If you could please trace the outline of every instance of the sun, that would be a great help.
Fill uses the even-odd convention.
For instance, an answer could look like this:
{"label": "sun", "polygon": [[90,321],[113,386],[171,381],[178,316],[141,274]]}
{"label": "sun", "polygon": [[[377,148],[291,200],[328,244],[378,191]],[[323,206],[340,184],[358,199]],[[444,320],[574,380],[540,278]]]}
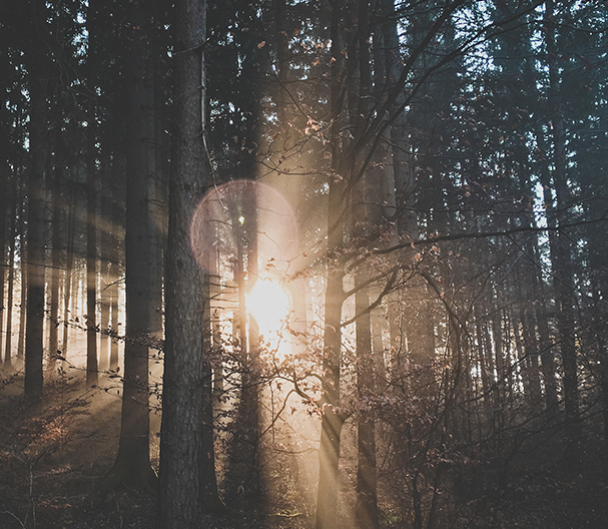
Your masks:
{"label": "sun", "polygon": [[256,320],[260,333],[272,346],[278,344],[283,326],[288,317],[291,310],[291,306],[289,296],[279,283],[270,279],[259,279],[255,284],[252,290],[246,296],[246,305],[248,313]]}

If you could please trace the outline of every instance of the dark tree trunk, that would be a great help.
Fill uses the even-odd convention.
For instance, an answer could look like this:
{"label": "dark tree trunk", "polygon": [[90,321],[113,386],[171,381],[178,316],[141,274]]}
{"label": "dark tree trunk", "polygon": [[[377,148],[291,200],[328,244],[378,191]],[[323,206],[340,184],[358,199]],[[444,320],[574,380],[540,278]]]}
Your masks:
{"label": "dark tree trunk", "polygon": [[343,87],[341,82],[346,56],[343,32],[344,3],[340,0],[332,5],[331,24],[330,32],[332,41],[330,75],[330,109],[332,120],[330,131],[332,168],[340,178],[329,178],[327,240],[329,253],[325,303],[323,375],[322,385],[323,395],[321,400],[322,412],[321,436],[319,451],[319,483],[317,493],[316,529],[329,529],[336,526],[338,521],[336,509],[338,498],[340,443],[345,418],[340,411],[341,361],[341,350],[342,340],[341,323],[344,294],[343,286],[344,270],[339,258],[343,242],[346,202],[346,188],[342,163],[343,158],[341,136],[342,92]]}
{"label": "dark tree trunk", "polygon": [[[200,478],[201,482],[201,504],[204,512],[212,513],[222,511],[224,506],[220,499],[218,494],[217,477],[215,471],[213,400],[212,369],[209,363],[205,361],[203,377],[203,420],[202,443],[203,454],[201,460]],[[211,302],[213,291],[211,283],[212,276],[206,275],[205,282],[203,352],[210,350],[212,333]]]}
{"label": "dark tree trunk", "polygon": [[129,114],[127,136],[129,148],[127,152],[125,262],[126,270],[126,322],[121,430],[117,457],[113,468],[103,484],[106,488],[114,487],[123,482],[127,485],[145,490],[152,490],[156,484],[156,476],[150,464],[149,451],[148,366],[148,341],[150,262],[148,193],[149,163],[153,146],[152,93],[152,63],[150,51],[151,17],[148,2],[138,1],[130,5],[130,16],[129,23],[133,30],[129,60],[130,81],[129,90]]}
{"label": "dark tree trunk", "polygon": [[[374,365],[371,347],[372,340],[371,331],[371,319],[369,313],[359,317],[356,323],[357,371],[357,386],[360,406],[357,427],[357,447],[358,459],[356,492],[357,496],[355,514],[358,526],[362,529],[377,529],[379,525],[379,517],[377,499],[375,423],[373,410],[368,409],[366,402],[370,402],[369,397],[374,394]],[[356,310],[358,314],[362,314],[369,305],[369,297],[367,288],[363,288],[356,293]],[[359,272],[357,279],[360,284],[364,279]]]}
{"label": "dark tree trunk", "polygon": [[43,40],[43,35],[38,34],[46,25],[46,5],[40,0],[33,0],[32,7],[36,23],[31,45],[27,50],[26,57],[30,78],[29,88],[30,92],[30,149],[32,164],[28,181],[28,216],[27,273],[27,307],[25,337],[25,398],[32,402],[41,400],[43,391],[43,332],[45,300],[44,293],[45,289],[44,186],[47,155],[48,151],[47,124],[47,105],[48,65],[47,50]]}
{"label": "dark tree trunk", "polygon": [[[317,529],[328,529],[334,527],[336,523],[338,492],[340,444],[344,419],[339,410],[340,398],[341,326],[341,318],[344,293],[342,284],[344,273],[342,268],[334,267],[330,264],[327,281],[325,304],[324,356],[323,365],[323,398],[321,402],[323,410],[319,454],[319,478],[316,525]],[[339,190],[335,189],[339,184],[330,184],[330,224],[336,221],[335,215],[331,214],[331,210],[338,212],[343,208],[332,208],[331,201],[337,197],[343,197]],[[341,242],[341,223],[338,228],[334,225],[329,240],[336,243],[332,248],[337,248]],[[340,233],[339,242],[337,239],[336,230]]]}
{"label": "dark tree trunk", "polygon": [[[150,255],[150,290],[149,313],[149,334],[156,339],[162,339],[163,316],[162,307],[163,303],[162,296],[163,272],[164,268],[163,257],[164,229],[165,223],[164,218],[164,203],[161,168],[160,160],[156,153],[161,150],[157,129],[161,124],[157,116],[161,111],[155,98],[154,147],[154,157],[149,160],[150,173],[149,184],[149,223],[150,231],[149,235]],[[156,76],[152,82],[157,83]],[[157,92],[154,88],[154,97]]]}
{"label": "dark tree trunk", "polygon": [[52,223],[52,257],[51,276],[50,280],[51,284],[51,292],[49,322],[49,362],[46,370],[52,374],[55,369],[58,347],[59,307],[60,255],[60,213],[63,208],[60,197],[63,166],[62,152],[60,142],[60,137],[56,139],[56,152],[54,178],[52,196],[52,208],[53,212]]}
{"label": "dark tree trunk", "polygon": [[[373,409],[368,409],[369,397],[374,394],[374,360],[372,352],[372,334],[369,293],[370,289],[364,285],[367,278],[366,265],[363,263],[355,273],[355,284],[357,291],[355,295],[356,321],[357,389],[360,407],[357,424],[357,452],[358,456],[355,515],[358,527],[362,529],[377,529],[379,525],[376,461],[375,419]],[[355,186],[351,226],[353,240],[366,241],[372,237],[372,228],[381,224],[381,215],[380,202],[374,192],[381,187],[371,179],[378,174],[370,170]],[[357,36],[357,44],[359,55],[360,88],[357,100],[358,109],[353,113],[356,117],[355,136],[360,137],[365,121],[360,117],[369,115],[369,104],[372,88],[372,79],[370,67],[371,59],[368,45],[370,34],[368,4],[367,0],[361,0],[359,4]],[[375,156],[383,156],[380,150]]]}
{"label": "dark tree trunk", "polygon": [[[89,386],[96,384],[98,379],[97,338],[96,307],[96,287],[97,279],[96,266],[97,262],[96,237],[96,163],[97,156],[96,149],[96,131],[95,102],[91,98],[88,109],[88,119],[86,135],[87,139],[87,167],[86,188],[87,206],[86,253],[87,257],[86,264],[86,301],[87,311],[86,315],[87,341],[86,381]],[[95,30],[90,19],[89,22],[89,43],[93,38]],[[89,4],[89,17],[94,19],[95,15],[92,0]]]}
{"label": "dark tree trunk", "polygon": [[[111,232],[113,220],[111,216],[111,203],[110,190],[107,184],[102,191],[101,196],[101,222],[97,224],[100,228],[100,251],[99,262],[101,281],[102,279],[99,297],[100,299],[100,329],[99,370],[102,372],[108,370],[109,366],[110,322],[111,294],[112,282],[110,259],[112,240]],[[106,182],[110,177],[108,174],[110,165],[106,158],[103,168]]]}
{"label": "dark tree trunk", "polygon": [[20,268],[21,290],[20,300],[19,323],[17,353],[17,357],[20,361],[24,358],[26,328],[27,308],[27,254],[26,227],[22,222],[21,235],[21,264]]}
{"label": "dark tree trunk", "polygon": [[4,356],[4,367],[8,370],[12,370],[12,362],[11,358],[12,354],[12,317],[14,280],[15,248],[17,233],[17,224],[16,222],[19,199],[18,187],[15,181],[13,184],[13,202],[11,223],[9,235],[10,233],[8,276],[8,289],[6,311],[6,334]]}
{"label": "dark tree trunk", "polygon": [[[91,151],[88,155],[87,180],[87,231],[86,300],[87,311],[86,315],[87,337],[87,385],[92,385],[97,383],[98,376],[97,345],[96,300],[96,282],[97,278],[96,269],[96,219],[95,206],[96,202],[95,191],[95,153]],[[94,138],[93,125],[89,125],[86,136],[90,136],[88,144],[88,149],[94,149]]]}
{"label": "dark tree trunk", "polygon": [[[0,331],[3,327],[4,316],[6,312],[6,308],[4,304],[6,280],[6,253],[5,249],[6,245],[6,212],[8,208],[7,200],[8,196],[8,174],[0,174]],[[0,340],[0,362],[2,359],[2,348],[4,345],[3,340]]]}
{"label": "dark tree trunk", "polygon": [[[110,283],[109,289],[111,317],[110,324],[112,332],[112,337],[110,348],[109,369],[116,372],[119,362],[119,338],[118,340],[119,322],[118,316],[119,308],[118,304],[119,294],[119,278],[121,271],[121,256],[122,250],[120,242],[120,233],[122,224],[120,220],[122,216],[119,198],[120,179],[122,175],[121,166],[116,160],[121,159],[124,155],[119,144],[114,145],[114,159],[112,167],[110,183],[111,191],[111,217],[112,219],[111,230],[109,234],[108,276]],[[118,130],[115,136],[118,137]]]}
{"label": "dark tree trunk", "polygon": [[[558,230],[552,238],[551,258],[554,269],[554,285],[556,296],[557,319],[563,368],[564,373],[563,377],[565,412],[565,433],[566,449],[565,454],[568,465],[573,469],[578,466],[580,455],[579,443],[581,438],[578,386],[575,305],[573,274],[572,249],[568,234]],[[567,222],[569,218],[570,198],[566,172],[566,148],[562,104],[563,97],[560,90],[559,69],[557,62],[556,29],[554,17],[554,2],[550,0],[546,2],[547,39],[549,78],[548,102],[553,135],[553,159],[554,167],[553,182],[558,205],[553,215],[559,218],[554,220],[556,226]]]}
{"label": "dark tree trunk", "polygon": [[70,319],[70,310],[69,310],[72,292],[73,263],[74,259],[75,227],[75,215],[74,211],[75,205],[75,186],[71,189],[69,205],[68,204],[69,211],[67,221],[66,262],[66,268],[64,282],[63,313],[63,334],[61,346],[61,350],[65,359],[67,354]]}
{"label": "dark tree trunk", "polygon": [[[259,332],[256,322],[247,312],[246,296],[258,276],[256,187],[251,182],[241,186],[235,199],[229,206],[232,235],[237,245],[237,256],[233,272],[238,292],[238,323],[241,370],[240,391],[237,414],[235,421],[235,440],[231,447],[229,459],[229,472],[227,478],[227,488],[230,494],[239,494],[246,497],[249,502],[259,503],[261,490],[258,446],[260,433],[259,422],[259,379],[257,365],[258,358]],[[247,157],[246,164],[251,161]]]}
{"label": "dark tree trunk", "polygon": [[166,345],[163,384],[163,413],[161,429],[160,468],[159,529],[189,529],[197,525],[201,509],[201,498],[204,494],[201,473],[203,452],[204,406],[203,379],[204,373],[203,321],[204,307],[204,273],[197,264],[190,248],[190,223],[196,208],[211,184],[210,171],[203,143],[205,128],[203,121],[204,81],[203,49],[206,37],[206,1],[180,0],[177,4],[175,32],[175,123],[170,190],[166,288]]}
{"label": "dark tree trunk", "polygon": [[[118,276],[119,264],[113,260],[109,264],[109,270],[108,274],[111,279],[110,295],[111,317],[110,325],[112,332],[112,337],[110,346],[109,369],[112,371],[117,371],[119,361],[118,316],[118,296],[119,292],[118,287]],[[117,245],[117,241],[113,241]]]}

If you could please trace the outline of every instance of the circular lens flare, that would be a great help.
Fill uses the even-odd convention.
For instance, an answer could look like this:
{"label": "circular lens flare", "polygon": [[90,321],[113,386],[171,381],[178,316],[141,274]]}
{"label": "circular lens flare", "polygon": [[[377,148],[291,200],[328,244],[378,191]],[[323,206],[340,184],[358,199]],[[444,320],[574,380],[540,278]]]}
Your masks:
{"label": "circular lens flare", "polygon": [[284,323],[287,319],[291,310],[289,296],[278,282],[267,279],[261,279],[256,282],[253,288],[246,297],[246,305],[248,313],[256,320],[260,333],[270,345],[276,347],[280,339],[281,331]]}

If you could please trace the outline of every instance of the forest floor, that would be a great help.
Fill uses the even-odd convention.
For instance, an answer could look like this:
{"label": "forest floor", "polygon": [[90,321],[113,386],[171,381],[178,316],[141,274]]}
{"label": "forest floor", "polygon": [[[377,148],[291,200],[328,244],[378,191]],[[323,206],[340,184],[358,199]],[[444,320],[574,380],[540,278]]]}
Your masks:
{"label": "forest floor", "polygon": [[[74,369],[66,372],[62,377],[46,383],[43,403],[34,407],[27,407],[22,399],[23,378],[20,372],[8,377],[5,372],[0,379],[0,528],[76,529],[95,528],[154,528],[156,497],[123,488],[101,495],[99,485],[112,467],[118,444],[121,405],[119,385],[111,379],[100,380],[98,388],[86,389],[83,371]],[[221,515],[210,516],[201,521],[201,527],[224,529],[234,528],[304,529],[312,525],[305,509],[289,510],[287,504],[280,502],[271,510],[264,513],[234,505]],[[159,421],[151,420],[151,457],[153,467],[158,467],[158,449],[157,434]]]}
{"label": "forest floor", "polygon": [[[23,373],[0,375],[0,529],[87,529],[120,528],[153,529],[156,516],[156,498],[133,490],[121,489],[101,494],[98,486],[112,467],[118,445],[121,400],[119,379],[104,377],[96,388],[88,389],[84,383],[84,371],[70,368],[61,376],[46,383],[43,403],[34,407],[27,407],[22,399]],[[483,486],[484,478],[478,471],[471,471],[459,486],[454,481],[448,495],[455,500],[446,527],[475,529],[482,528],[603,529],[608,526],[608,485],[601,465],[590,461],[582,474],[571,476],[560,474],[557,466],[543,467],[530,463],[513,469],[515,473],[507,489],[499,494]],[[212,529],[310,529],[313,525],[314,478],[307,478],[302,470],[291,468],[288,460],[276,456],[268,469],[275,484],[265,507],[232,499],[224,514],[204,517],[199,526]],[[382,526],[386,528],[412,528],[411,520],[402,511],[391,518],[386,516],[390,509],[383,508]],[[158,418],[153,415],[151,422],[151,457],[154,468],[158,466]],[[351,474],[355,467],[351,459],[347,472]],[[354,527],[352,519],[344,524],[347,529]],[[217,463],[221,474],[222,456]],[[344,490],[353,490],[351,482]],[[351,457],[346,450],[344,459]]]}

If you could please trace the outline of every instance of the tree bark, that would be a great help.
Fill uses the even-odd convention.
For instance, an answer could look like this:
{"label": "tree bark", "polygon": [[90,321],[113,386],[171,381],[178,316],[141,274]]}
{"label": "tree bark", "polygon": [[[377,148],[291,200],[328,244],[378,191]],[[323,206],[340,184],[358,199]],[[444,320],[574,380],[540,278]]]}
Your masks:
{"label": "tree bark", "polygon": [[331,174],[329,182],[327,238],[328,244],[328,266],[325,302],[323,376],[322,384],[323,396],[321,400],[322,410],[322,420],[319,453],[319,483],[317,495],[316,529],[329,529],[336,525],[339,473],[340,442],[344,418],[340,410],[341,348],[342,335],[341,328],[342,307],[344,300],[343,280],[344,274],[343,266],[339,262],[339,254],[343,244],[343,233],[345,216],[346,186],[341,172],[342,144],[340,131],[341,99],[342,86],[340,81],[344,63],[342,29],[343,1],[338,1],[332,5],[331,34],[332,39],[330,77],[330,100],[332,121],[330,129],[332,168],[336,175]]}
{"label": "tree bark", "polygon": [[[213,398],[212,371],[211,365],[205,360],[203,376],[203,416],[202,447],[203,453],[201,459],[200,477],[201,483],[201,503],[203,511],[209,513],[221,512],[224,508],[218,493],[217,477],[215,471]],[[212,346],[212,333],[211,302],[213,289],[211,284],[212,275],[205,275],[205,292],[204,307],[203,356]]]}
{"label": "tree bark", "polygon": [[[8,173],[4,174],[0,173],[0,331],[3,327],[3,322],[6,309],[4,303],[6,280],[5,282],[6,274],[6,218],[8,191]],[[2,349],[4,345],[3,340],[0,340],[0,362],[2,359]]]}
{"label": "tree bark", "polygon": [[52,202],[53,213],[52,222],[52,246],[51,287],[49,323],[49,362],[47,368],[48,372],[53,373],[55,368],[58,349],[59,305],[60,259],[60,241],[61,237],[60,224],[62,206],[60,198],[63,166],[62,151],[60,143],[61,139],[58,137],[56,141],[55,169],[54,174],[54,184],[52,194],[53,199]]}
{"label": "tree bark", "polygon": [[17,351],[17,358],[21,361],[24,357],[26,328],[27,306],[27,266],[26,262],[27,258],[26,226],[22,222],[20,238],[21,236],[21,264],[20,268],[21,290],[20,300],[19,325]]}
{"label": "tree bark", "polygon": [[17,223],[16,223],[19,198],[18,186],[15,181],[13,184],[13,202],[10,234],[8,280],[8,289],[6,311],[6,334],[4,354],[4,368],[9,371],[12,370],[12,323],[12,315],[14,288],[14,282],[15,244],[17,236]]}
{"label": "tree bark", "polygon": [[48,141],[46,133],[47,125],[47,105],[48,65],[47,50],[39,31],[46,26],[46,6],[42,0],[32,0],[33,15],[37,23],[31,44],[26,50],[26,56],[30,77],[29,87],[30,93],[30,151],[32,159],[32,166],[28,182],[28,225],[27,264],[27,307],[25,337],[25,395],[27,400],[32,402],[41,401],[43,390],[43,339],[45,275],[44,205],[44,187]]}
{"label": "tree bark", "polygon": [[128,89],[130,114],[128,119],[127,140],[129,147],[127,154],[125,261],[126,271],[126,322],[121,430],[117,457],[113,468],[103,484],[106,488],[114,487],[123,482],[130,486],[150,491],[156,486],[156,476],[150,464],[149,451],[148,366],[148,342],[150,261],[148,191],[150,150],[153,146],[152,92],[151,88],[152,66],[149,41],[151,22],[151,16],[148,3],[142,0],[131,4],[129,22],[133,30],[129,55],[130,84]]}
{"label": "tree bark", "polygon": [[204,306],[204,273],[199,267],[190,248],[190,223],[196,208],[211,184],[210,171],[203,144],[205,128],[202,104],[205,96],[204,60],[203,49],[206,37],[206,1],[180,0],[177,4],[175,31],[175,123],[170,190],[166,285],[166,344],[163,383],[163,413],[161,429],[160,468],[159,529],[189,529],[197,525],[201,509],[202,485],[201,480],[204,409],[203,381],[204,369],[203,324]]}
{"label": "tree bark", "polygon": [[[358,527],[362,529],[377,529],[379,525],[379,517],[377,499],[375,423],[373,410],[369,409],[369,397],[374,394],[374,365],[371,347],[372,338],[371,333],[371,318],[369,312],[358,319],[356,323],[357,371],[357,387],[359,399],[359,413],[357,427],[357,448],[358,458],[355,515]],[[369,297],[367,288],[361,288],[356,295],[356,313],[362,313],[369,305]],[[358,273],[356,282],[361,283],[364,278]]]}
{"label": "tree bark", "polygon": [[[579,443],[581,438],[581,429],[579,405],[577,365],[576,330],[572,251],[568,235],[559,230],[551,239],[551,256],[554,269],[554,285],[556,296],[557,319],[563,368],[564,372],[563,378],[565,411],[565,437],[566,445],[565,456],[568,465],[573,469],[578,466],[580,455]],[[549,80],[548,101],[553,134],[553,158],[554,166],[553,181],[558,205],[554,213],[554,225],[559,225],[568,221],[570,204],[566,170],[566,150],[564,124],[561,109],[562,95],[560,91],[559,68],[557,64],[557,50],[554,2],[550,0],[546,2],[547,47],[548,53]]]}
{"label": "tree bark", "polygon": [[[109,370],[110,360],[110,353],[109,349],[110,339],[110,323],[111,291],[113,280],[111,273],[112,269],[110,262],[112,247],[112,226],[113,220],[111,214],[111,186],[107,184],[101,191],[100,221],[98,225],[100,228],[100,247],[99,264],[101,280],[101,286],[99,295],[100,303],[100,326],[99,371],[103,372]],[[113,178],[108,174],[111,170],[111,166],[107,155],[104,160],[103,169],[106,182]]]}
{"label": "tree bark", "polygon": [[69,211],[67,221],[66,262],[66,268],[64,280],[63,315],[63,335],[61,345],[61,350],[65,359],[67,354],[69,333],[70,317],[70,310],[69,310],[72,293],[73,265],[74,259],[75,227],[75,186],[73,186],[68,207]]}
{"label": "tree bark", "polygon": [[[87,202],[86,257],[86,280],[87,290],[86,301],[87,311],[86,315],[87,341],[86,381],[88,386],[96,384],[98,379],[97,336],[96,309],[97,284],[96,259],[96,185],[97,175],[96,164],[97,160],[96,143],[96,104],[94,95],[90,95],[87,111],[87,119],[86,142],[87,147],[86,162],[86,194]],[[87,15],[87,27],[89,34],[88,67],[88,76],[89,88],[94,94],[96,85],[94,57],[96,53],[95,46],[97,28],[95,23],[97,15],[96,11],[97,1],[89,0]]]}

